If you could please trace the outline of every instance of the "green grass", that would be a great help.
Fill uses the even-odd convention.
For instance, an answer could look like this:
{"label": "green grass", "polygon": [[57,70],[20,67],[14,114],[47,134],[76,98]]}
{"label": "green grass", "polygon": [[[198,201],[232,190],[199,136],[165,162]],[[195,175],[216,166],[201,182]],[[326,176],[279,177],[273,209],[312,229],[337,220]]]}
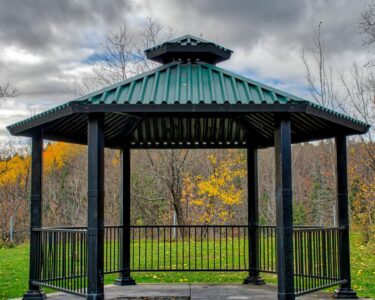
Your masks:
{"label": "green grass", "polygon": [[[28,262],[29,248],[27,244],[11,248],[0,248],[0,299],[6,299],[20,297],[27,290],[28,272]],[[351,233],[352,286],[357,292],[360,297],[375,297],[375,242],[371,241],[365,245],[360,245],[360,233]],[[139,283],[195,283],[232,282],[241,283],[246,276],[246,272],[156,272],[152,273],[146,272],[131,273],[135,280]],[[261,274],[270,283],[276,283],[276,276],[268,274]],[[112,283],[117,275],[106,275],[105,280],[106,285]],[[147,252],[149,256],[152,249],[148,246]],[[203,251],[203,261],[207,259]],[[198,258],[197,267],[201,262]],[[178,263],[172,259],[172,264]],[[235,245],[234,252],[238,250]],[[180,249],[177,254],[181,256]],[[157,247],[152,250],[157,252]],[[198,247],[197,253],[200,254]],[[218,253],[218,247],[215,252]],[[239,250],[246,251],[246,249]],[[49,292],[52,290],[45,290]]]}

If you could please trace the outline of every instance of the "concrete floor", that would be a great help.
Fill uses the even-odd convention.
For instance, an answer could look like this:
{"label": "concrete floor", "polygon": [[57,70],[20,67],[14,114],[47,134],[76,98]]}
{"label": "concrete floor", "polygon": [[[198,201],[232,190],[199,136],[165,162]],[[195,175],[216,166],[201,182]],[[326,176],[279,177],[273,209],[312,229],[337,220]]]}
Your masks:
{"label": "concrete floor", "polygon": [[[145,299],[149,300],[156,299],[160,300],[173,299],[195,299],[236,300],[256,299],[265,300],[277,299],[277,290],[275,285],[264,285],[260,286],[237,284],[140,284],[135,286],[125,286],[121,287],[110,285],[105,287],[105,295],[106,299],[121,299],[126,300]],[[57,293],[48,294],[47,298],[51,300],[79,300],[84,298],[58,292]],[[330,294],[322,292],[315,292],[315,293],[297,298],[303,300],[332,299]]]}

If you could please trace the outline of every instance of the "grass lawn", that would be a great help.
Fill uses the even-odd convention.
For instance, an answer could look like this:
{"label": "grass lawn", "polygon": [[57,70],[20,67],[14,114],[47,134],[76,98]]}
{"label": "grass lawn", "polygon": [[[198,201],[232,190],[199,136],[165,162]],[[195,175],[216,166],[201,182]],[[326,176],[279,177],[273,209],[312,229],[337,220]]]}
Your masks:
{"label": "grass lawn", "polygon": [[[27,290],[28,270],[28,260],[29,248],[27,244],[11,248],[0,248],[0,299],[6,299],[20,297]],[[375,242],[371,241],[366,245],[361,245],[359,233],[351,233],[351,243],[352,281],[353,287],[361,297],[375,297]],[[222,272],[158,272],[152,273],[140,272],[131,274],[138,283],[176,283],[199,282],[203,283],[214,282],[234,282],[241,283],[246,276],[246,272],[230,272],[226,273]],[[276,276],[265,274],[261,275],[270,283],[276,283]],[[117,275],[107,275],[105,279],[106,284],[112,283]],[[52,290],[46,290],[48,293]],[[333,291],[332,287],[329,291]]]}

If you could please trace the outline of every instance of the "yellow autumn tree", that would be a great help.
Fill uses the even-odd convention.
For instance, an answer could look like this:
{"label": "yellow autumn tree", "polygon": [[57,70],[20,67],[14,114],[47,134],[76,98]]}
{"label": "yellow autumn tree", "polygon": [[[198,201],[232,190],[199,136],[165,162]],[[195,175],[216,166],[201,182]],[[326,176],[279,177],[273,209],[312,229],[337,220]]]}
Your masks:
{"label": "yellow autumn tree", "polygon": [[208,176],[199,175],[195,176],[188,174],[184,177],[184,182],[183,201],[188,208],[190,220],[193,224],[224,224],[232,221],[234,217],[235,207],[242,203],[244,196],[244,191],[241,187],[241,181],[246,175],[245,161],[242,157],[240,151],[228,150],[224,156],[220,160],[216,154],[210,154],[208,158],[210,170]]}
{"label": "yellow autumn tree", "polygon": [[[30,171],[31,159],[30,155],[21,155],[16,153],[12,156],[0,160],[0,212],[1,216],[0,221],[1,228],[0,232],[1,238],[0,242],[8,242],[10,235],[12,226],[15,237],[19,237],[14,242],[20,242],[20,236],[24,237],[27,231],[29,208],[30,180]],[[58,142],[59,143],[51,143],[46,146],[43,153],[43,161],[44,183],[44,193],[48,198],[48,190],[50,187],[49,181],[53,180],[58,181],[62,179],[56,171],[60,170],[85,149],[81,146],[75,145]],[[44,202],[49,205],[49,211],[58,211],[58,207],[52,207],[52,201],[48,200]],[[55,191],[56,197],[60,196],[57,190]]]}

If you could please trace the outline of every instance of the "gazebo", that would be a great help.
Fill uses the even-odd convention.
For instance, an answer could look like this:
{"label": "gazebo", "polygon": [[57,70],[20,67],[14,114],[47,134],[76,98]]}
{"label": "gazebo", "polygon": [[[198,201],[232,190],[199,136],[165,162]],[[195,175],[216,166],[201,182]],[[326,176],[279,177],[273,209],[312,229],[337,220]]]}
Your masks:
{"label": "gazebo", "polygon": [[[346,136],[366,133],[369,128],[367,124],[308,101],[220,68],[216,64],[230,58],[232,51],[202,38],[186,35],[154,47],[145,51],[147,58],[162,63],[160,67],[51,109],[8,127],[11,135],[32,137],[30,256],[29,290],[23,299],[44,299],[45,295],[40,287],[48,287],[93,299],[104,299],[104,274],[119,273],[116,285],[135,284],[130,272],[138,271],[248,271],[248,276],[243,282],[247,284],[264,284],[259,272],[277,273],[279,299],[293,299],[297,296],[335,285],[339,286],[334,294],[335,298],[356,298],[356,293],[351,288],[349,238],[347,166]],[[163,149],[167,148],[247,148],[248,188],[248,224],[232,226],[221,225],[137,226],[130,224],[130,149]],[[44,139],[88,145],[88,196],[87,227],[42,227],[42,156]],[[293,226],[291,144],[312,141],[334,137],[336,142],[337,176],[337,227]],[[276,225],[258,225],[257,150],[273,146],[275,150],[276,202]],[[105,147],[121,150],[121,218],[119,226],[104,226],[104,151]]]}

